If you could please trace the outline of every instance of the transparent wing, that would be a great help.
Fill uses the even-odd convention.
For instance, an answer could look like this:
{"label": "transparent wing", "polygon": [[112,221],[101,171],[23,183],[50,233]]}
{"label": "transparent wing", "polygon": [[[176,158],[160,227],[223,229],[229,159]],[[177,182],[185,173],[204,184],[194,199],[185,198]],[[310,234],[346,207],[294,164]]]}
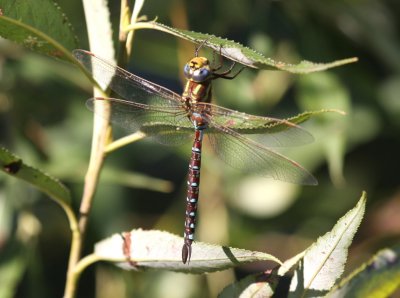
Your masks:
{"label": "transparent wing", "polygon": [[310,133],[299,126],[287,120],[268,117],[258,116],[248,114],[221,107],[216,105],[204,103],[198,103],[197,106],[205,110],[209,113],[210,123],[210,127],[225,127],[240,134],[248,134],[250,138],[267,146],[272,147],[282,147],[307,144],[313,142],[314,138]]}
{"label": "transparent wing", "polygon": [[82,50],[74,50],[73,54],[78,61],[91,73],[93,77],[100,86],[105,89],[107,86],[126,100],[141,103],[163,106],[173,106],[180,105],[181,101],[181,96],[170,90],[135,75],[97,56],[90,52]]}
{"label": "transparent wing", "polygon": [[272,178],[278,180],[292,183],[308,185],[316,185],[317,181],[312,174],[311,174],[297,163],[257,143],[252,140],[241,135],[232,129],[222,126],[214,125],[214,127],[207,130],[207,134],[212,145],[218,156],[224,161],[231,166],[247,173],[253,173]]}
{"label": "transparent wing", "polygon": [[90,110],[94,111],[94,101],[100,100],[109,102],[111,106],[111,122],[125,129],[130,133],[132,133],[140,130],[160,143],[168,145],[177,145],[186,142],[193,134],[193,126],[187,116],[185,111],[177,107],[151,106],[144,104],[132,102],[120,99],[110,98],[92,98],[87,101],[86,105]]}

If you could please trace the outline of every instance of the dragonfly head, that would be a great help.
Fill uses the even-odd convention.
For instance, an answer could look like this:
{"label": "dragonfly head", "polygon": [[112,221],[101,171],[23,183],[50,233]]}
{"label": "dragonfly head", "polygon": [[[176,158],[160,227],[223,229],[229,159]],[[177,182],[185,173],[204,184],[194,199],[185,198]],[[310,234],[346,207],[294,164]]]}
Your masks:
{"label": "dragonfly head", "polygon": [[195,57],[192,59],[185,65],[184,70],[184,74],[187,79],[190,80],[194,81],[198,83],[201,83],[206,81],[212,77],[212,72],[209,64],[209,60],[207,58],[203,57]]}

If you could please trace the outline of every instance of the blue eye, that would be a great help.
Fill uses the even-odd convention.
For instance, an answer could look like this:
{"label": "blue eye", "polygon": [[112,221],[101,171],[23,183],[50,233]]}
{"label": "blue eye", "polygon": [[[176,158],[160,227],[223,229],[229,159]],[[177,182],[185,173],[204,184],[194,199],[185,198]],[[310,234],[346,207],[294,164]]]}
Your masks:
{"label": "blue eye", "polygon": [[190,68],[189,64],[186,64],[184,67],[184,73],[185,77],[189,79],[190,77]]}
{"label": "blue eye", "polygon": [[199,82],[203,82],[208,79],[211,74],[210,70],[206,68],[201,68],[195,71],[194,72],[192,77],[194,81]]}

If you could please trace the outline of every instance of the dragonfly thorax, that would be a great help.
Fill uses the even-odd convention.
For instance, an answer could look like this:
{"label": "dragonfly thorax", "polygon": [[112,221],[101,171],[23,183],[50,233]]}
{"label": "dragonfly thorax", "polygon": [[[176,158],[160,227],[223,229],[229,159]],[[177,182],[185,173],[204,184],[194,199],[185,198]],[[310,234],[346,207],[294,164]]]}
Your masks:
{"label": "dragonfly thorax", "polygon": [[212,78],[212,71],[210,67],[209,61],[207,58],[203,57],[193,57],[184,67],[184,74],[187,79],[196,82],[201,83],[206,81]]}

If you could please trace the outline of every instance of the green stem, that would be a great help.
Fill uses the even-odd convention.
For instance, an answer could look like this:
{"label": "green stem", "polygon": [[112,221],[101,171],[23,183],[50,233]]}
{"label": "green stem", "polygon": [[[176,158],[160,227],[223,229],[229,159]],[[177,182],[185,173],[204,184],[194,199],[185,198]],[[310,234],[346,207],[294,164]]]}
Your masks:
{"label": "green stem", "polygon": [[118,149],[130,143],[135,142],[144,138],[145,137],[147,135],[139,131],[135,133],[124,137],[117,140],[107,145],[105,149],[105,152],[108,153]]}
{"label": "green stem", "polygon": [[66,285],[64,295],[65,298],[73,297],[76,290],[76,284],[70,277],[77,261],[78,261],[80,252],[81,242],[82,241],[77,219],[72,209],[68,205],[61,203],[61,206],[64,210],[68,218],[71,231],[72,235],[70,251],[68,266],[67,275]]}

